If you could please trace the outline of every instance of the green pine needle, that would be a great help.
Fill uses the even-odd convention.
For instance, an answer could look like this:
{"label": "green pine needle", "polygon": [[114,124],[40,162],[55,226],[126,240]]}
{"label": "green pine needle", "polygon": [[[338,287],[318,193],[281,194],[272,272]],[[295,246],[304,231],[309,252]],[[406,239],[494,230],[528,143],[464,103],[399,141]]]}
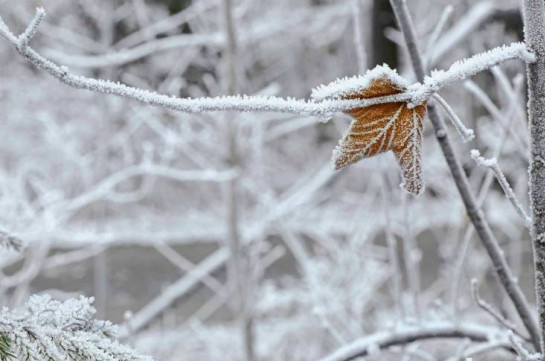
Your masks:
{"label": "green pine needle", "polygon": [[11,341],[8,336],[4,334],[0,334],[0,361],[8,361],[15,358],[15,356],[11,351]]}

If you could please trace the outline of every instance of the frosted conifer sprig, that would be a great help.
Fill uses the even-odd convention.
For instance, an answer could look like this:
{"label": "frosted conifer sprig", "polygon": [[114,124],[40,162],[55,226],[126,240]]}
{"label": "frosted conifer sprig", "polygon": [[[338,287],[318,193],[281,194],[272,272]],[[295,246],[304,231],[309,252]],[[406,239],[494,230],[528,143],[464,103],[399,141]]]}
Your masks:
{"label": "frosted conifer sprig", "polygon": [[14,311],[4,308],[0,313],[0,360],[63,361],[70,359],[77,360],[116,361],[152,361],[149,357],[141,356],[130,348],[121,344],[114,338],[117,332],[117,327],[108,321],[93,320],[96,310],[92,305],[93,299],[82,296],[62,302],[53,300],[47,295],[35,295],[30,298],[23,310]]}

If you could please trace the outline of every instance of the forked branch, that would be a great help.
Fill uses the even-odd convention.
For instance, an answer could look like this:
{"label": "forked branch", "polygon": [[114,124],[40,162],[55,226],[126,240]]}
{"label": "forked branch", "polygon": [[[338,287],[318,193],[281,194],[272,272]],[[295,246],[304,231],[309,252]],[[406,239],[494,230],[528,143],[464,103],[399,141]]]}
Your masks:
{"label": "forked branch", "polygon": [[[469,217],[494,266],[496,272],[500,281],[513,303],[521,319],[531,335],[532,342],[536,350],[540,350],[540,334],[536,320],[530,308],[527,300],[516,280],[494,235],[479,206],[471,189],[466,175],[455,153],[448,136],[444,122],[433,105],[430,105],[428,114],[435,131],[436,136],[453,177]],[[405,39],[414,70],[418,80],[425,81],[426,74],[419,48],[417,43],[415,30],[408,10],[404,0],[390,0]]]}

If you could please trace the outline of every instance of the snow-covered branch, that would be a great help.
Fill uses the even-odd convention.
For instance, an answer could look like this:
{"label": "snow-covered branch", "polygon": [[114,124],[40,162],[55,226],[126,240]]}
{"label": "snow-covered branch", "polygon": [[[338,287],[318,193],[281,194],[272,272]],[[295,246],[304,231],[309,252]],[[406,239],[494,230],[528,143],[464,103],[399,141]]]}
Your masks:
{"label": "snow-covered branch", "polygon": [[411,102],[414,105],[419,105],[426,101],[435,93],[440,89],[457,81],[468,78],[493,67],[503,62],[514,59],[521,59],[527,62],[531,62],[535,61],[535,57],[533,53],[529,51],[524,43],[513,43],[513,44],[501,46],[490,50],[456,62],[447,70],[436,70],[432,71],[430,76],[426,76],[422,85],[413,86],[414,93]]}
{"label": "snow-covered branch", "polygon": [[[507,60],[520,58],[526,61],[534,61],[533,54],[527,50],[523,43],[517,43],[493,49],[489,51],[455,63],[446,71],[436,71],[422,83],[412,84],[405,93],[366,99],[323,99],[324,86],[314,90],[314,100],[240,95],[206,98],[177,98],[104,80],[95,79],[72,74],[67,67],[58,65],[42,56],[26,44],[34,34],[45,14],[44,10],[40,8],[28,28],[22,36],[16,38],[0,17],[0,34],[11,43],[18,53],[35,66],[71,87],[128,98],[147,104],[187,113],[196,113],[222,111],[256,112],[256,111],[290,113],[304,115],[326,116],[334,112],[393,102],[408,102],[414,106],[424,103],[441,88],[454,82],[476,74]],[[361,76],[354,78],[347,78],[334,82],[334,87],[346,90],[345,86],[361,89],[370,77]],[[326,89],[331,89],[329,85]]]}
{"label": "snow-covered branch", "polygon": [[355,341],[335,351],[319,361],[348,361],[368,355],[371,350],[377,350],[384,349],[398,345],[405,345],[420,340],[455,338],[469,339],[478,342],[488,341],[493,337],[507,341],[500,330],[469,324],[454,325],[449,323],[439,323],[424,324],[414,327],[409,327],[396,331],[389,331],[379,332]]}

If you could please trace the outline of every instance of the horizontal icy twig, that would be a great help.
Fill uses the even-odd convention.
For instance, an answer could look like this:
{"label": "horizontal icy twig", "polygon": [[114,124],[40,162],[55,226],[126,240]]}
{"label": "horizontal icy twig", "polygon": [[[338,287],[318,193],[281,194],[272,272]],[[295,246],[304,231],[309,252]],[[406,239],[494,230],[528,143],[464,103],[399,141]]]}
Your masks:
{"label": "horizontal icy twig", "polygon": [[527,62],[531,62],[535,61],[535,55],[528,50],[525,44],[520,42],[494,48],[490,50],[456,62],[447,70],[436,70],[432,71],[430,76],[426,76],[422,85],[412,86],[414,93],[411,102],[415,105],[421,104],[427,100],[442,87],[449,85],[457,81],[465,79],[481,72],[508,60],[515,59],[521,59]]}
{"label": "horizontal icy twig", "polygon": [[413,327],[408,326],[398,331],[389,331],[377,332],[371,335],[364,337],[338,349],[329,355],[319,361],[348,361],[368,355],[370,349],[376,348],[383,349],[399,345],[406,345],[419,340],[423,340],[453,338],[469,339],[476,342],[484,342],[489,341],[493,338],[499,341],[505,338],[501,330],[486,327],[467,323],[456,325],[450,323],[438,322],[427,324],[423,324]]}
{"label": "horizontal icy twig", "polygon": [[[301,99],[270,97],[256,97],[241,95],[211,98],[176,98],[104,80],[100,80],[71,74],[66,67],[58,65],[43,57],[30,47],[25,45],[14,35],[0,17],[0,34],[11,43],[21,56],[38,68],[46,72],[63,83],[75,88],[89,90],[100,93],[109,94],[132,99],[147,104],[188,113],[197,113],[217,111],[233,111],[248,112],[253,111],[278,112],[298,114],[307,116],[312,115],[321,116],[328,115],[334,112],[385,103],[410,101],[414,105],[421,104],[431,97],[438,89],[455,81],[470,76],[506,60],[517,58],[522,58],[530,62],[534,56],[528,52],[524,44],[518,43],[494,49],[466,60],[455,63],[448,71],[437,71],[422,84],[418,83],[411,85],[405,93],[369,99],[356,99],[352,100],[330,99],[318,102]],[[29,28],[34,29],[45,14],[39,9]],[[323,88],[319,88],[314,93],[317,98],[323,98]],[[356,79],[351,86],[358,85]]]}
{"label": "horizontal icy twig", "polygon": [[160,52],[170,50],[203,46],[216,47],[220,47],[224,45],[222,34],[218,32],[210,34],[182,34],[149,41],[136,47],[102,55],[69,55],[52,49],[48,49],[43,53],[57,61],[70,66],[74,66],[80,68],[99,68],[113,66],[118,66],[133,62]]}
{"label": "horizontal icy twig", "polygon": [[458,132],[464,142],[468,142],[475,138],[474,130],[466,128],[461,120],[450,106],[442,97],[437,94],[436,93],[433,97],[442,108],[448,116],[454,126]]}
{"label": "horizontal icy twig", "polygon": [[507,198],[515,208],[517,212],[523,219],[527,227],[531,224],[532,220],[527,214],[518,200],[504,174],[500,168],[496,159],[497,158],[493,158],[487,159],[482,157],[479,151],[474,148],[471,152],[471,157],[478,165],[486,167],[492,170],[495,176],[503,190]]}

